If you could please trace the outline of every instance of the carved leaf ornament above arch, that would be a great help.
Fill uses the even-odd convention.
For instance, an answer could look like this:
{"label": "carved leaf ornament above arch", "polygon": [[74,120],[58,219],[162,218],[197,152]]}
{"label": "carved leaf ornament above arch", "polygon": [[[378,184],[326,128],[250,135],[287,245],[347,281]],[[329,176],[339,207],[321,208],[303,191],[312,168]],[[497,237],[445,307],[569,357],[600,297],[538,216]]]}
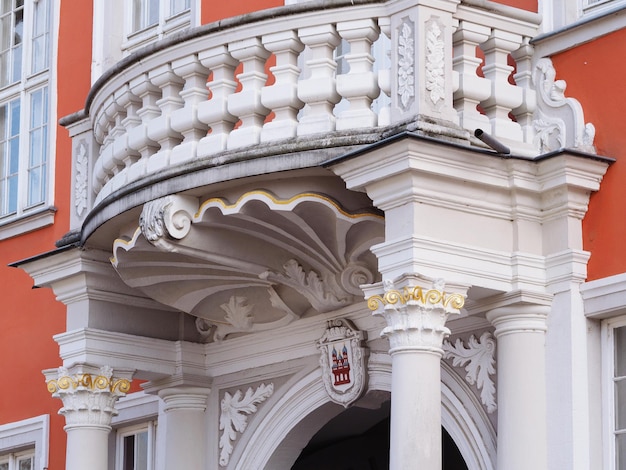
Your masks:
{"label": "carved leaf ornament above arch", "polygon": [[112,263],[124,282],[165,305],[201,318],[201,334],[219,341],[230,334],[255,332],[285,325],[297,318],[338,309],[363,298],[359,285],[377,281],[376,260],[370,249],[371,245],[382,241],[384,234],[383,217],[377,212],[349,212],[333,199],[323,194],[309,192],[296,194],[290,197],[278,197],[266,190],[248,191],[232,203],[223,198],[210,198],[200,204],[197,199],[184,196],[169,196],[145,204],[138,227],[130,238],[120,238],[114,242]]}

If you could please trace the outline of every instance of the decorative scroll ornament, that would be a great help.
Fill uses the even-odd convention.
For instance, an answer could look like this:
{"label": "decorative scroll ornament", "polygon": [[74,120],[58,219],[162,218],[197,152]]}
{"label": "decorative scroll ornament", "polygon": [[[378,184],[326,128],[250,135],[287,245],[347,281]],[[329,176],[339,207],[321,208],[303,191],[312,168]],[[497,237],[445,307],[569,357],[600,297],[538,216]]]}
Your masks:
{"label": "decorative scroll ornament", "polygon": [[250,387],[242,397],[242,390],[238,390],[232,395],[226,392],[221,402],[221,414],[219,424],[219,429],[223,432],[219,439],[220,455],[219,462],[221,467],[228,465],[233,449],[232,441],[236,439],[238,433],[243,433],[247,426],[248,415],[254,414],[257,410],[257,405],[263,402],[272,395],[274,389],[273,384],[266,385],[262,383],[255,391]]}
{"label": "decorative scroll ornament", "polygon": [[365,338],[365,333],[357,330],[355,326],[348,320],[344,319],[329,320],[327,330],[316,344],[321,353],[320,362],[322,369],[322,376],[325,388],[331,400],[346,407],[360,397],[364,391],[366,380],[366,369],[365,365],[366,349],[362,344]]}
{"label": "decorative scroll ornament", "polygon": [[88,170],[88,156],[87,147],[83,141],[81,141],[76,149],[75,176],[75,186],[74,190],[75,200],[75,207],[77,216],[81,217],[87,207]]}
{"label": "decorative scroll ornament", "polygon": [[123,394],[127,393],[130,389],[130,382],[128,379],[114,378],[112,367],[105,366],[100,369],[100,374],[96,375],[87,373],[72,374],[64,367],[59,367],[59,372],[58,379],[52,379],[47,382],[47,389],[52,394],[70,390],[81,390],[98,391]]}
{"label": "decorative scroll ornament", "polygon": [[414,61],[414,48],[413,23],[408,20],[404,20],[400,28],[398,39],[398,86],[397,93],[399,96],[403,109],[406,110],[415,94],[414,84],[415,80]]}
{"label": "decorative scroll ornament", "polygon": [[426,80],[426,88],[429,92],[429,96],[433,104],[436,105],[445,98],[445,84],[444,69],[445,61],[444,59],[445,47],[441,29],[437,21],[431,21],[426,33],[426,64],[425,68]]}
{"label": "decorative scroll ornament", "polygon": [[542,58],[537,61],[533,75],[533,83],[537,92],[537,109],[534,116],[535,144],[542,153],[558,150],[560,148],[573,148],[592,153],[596,153],[593,142],[595,137],[595,127],[590,123],[585,123],[582,105],[575,99],[564,96],[567,85],[564,80],[556,80],[556,72],[550,58]]}
{"label": "decorative scroll ornament", "polygon": [[469,338],[467,348],[463,344],[462,339],[457,339],[453,346],[448,340],[443,343],[444,354],[444,358],[448,359],[452,359],[453,366],[458,367],[465,366],[466,375],[465,378],[470,385],[476,384],[477,388],[481,391],[480,396],[482,402],[486,407],[489,413],[496,411],[495,390],[495,385],[490,376],[495,374],[495,360],[496,342],[490,332],[484,332],[478,341],[474,335]]}
{"label": "decorative scroll ornament", "polygon": [[139,224],[144,237],[150,242],[155,244],[166,236],[168,236],[173,239],[182,239],[189,233],[194,215],[198,208],[198,203],[197,199],[191,197],[176,195],[170,195],[163,198],[148,202],[144,206],[140,217]]}
{"label": "decorative scroll ornament", "polygon": [[369,309],[374,311],[387,305],[404,304],[411,302],[417,303],[427,307],[443,306],[445,309],[458,310],[464,306],[465,299],[461,294],[455,293],[449,295],[436,287],[442,287],[441,283],[435,286],[431,289],[424,289],[422,286],[404,287],[401,291],[394,288],[392,282],[388,281],[385,284],[385,295],[373,295],[367,299]]}

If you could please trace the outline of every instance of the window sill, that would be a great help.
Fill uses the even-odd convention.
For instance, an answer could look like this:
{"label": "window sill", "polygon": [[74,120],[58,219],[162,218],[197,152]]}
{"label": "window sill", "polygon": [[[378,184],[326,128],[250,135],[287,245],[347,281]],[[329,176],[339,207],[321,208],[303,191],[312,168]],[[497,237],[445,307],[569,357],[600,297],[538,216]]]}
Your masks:
{"label": "window sill", "polygon": [[53,224],[55,215],[57,209],[53,205],[34,212],[22,215],[21,217],[11,219],[6,221],[0,222],[0,240],[4,240],[30,232]]}

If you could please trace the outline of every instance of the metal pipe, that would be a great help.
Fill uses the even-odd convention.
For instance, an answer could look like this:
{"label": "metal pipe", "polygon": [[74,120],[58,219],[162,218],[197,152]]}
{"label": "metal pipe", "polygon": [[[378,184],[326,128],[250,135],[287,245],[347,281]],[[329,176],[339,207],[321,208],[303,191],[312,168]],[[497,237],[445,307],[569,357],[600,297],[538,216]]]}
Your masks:
{"label": "metal pipe", "polygon": [[510,149],[506,146],[485,132],[481,129],[475,129],[474,136],[496,151],[499,154],[503,154],[507,155],[511,153]]}

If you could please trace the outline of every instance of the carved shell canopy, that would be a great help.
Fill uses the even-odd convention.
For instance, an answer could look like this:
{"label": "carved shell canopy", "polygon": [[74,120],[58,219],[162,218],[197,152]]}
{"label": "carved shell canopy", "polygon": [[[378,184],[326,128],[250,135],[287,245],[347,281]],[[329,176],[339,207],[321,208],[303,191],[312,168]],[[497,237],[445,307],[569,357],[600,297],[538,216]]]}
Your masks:
{"label": "carved shell canopy", "polygon": [[181,196],[169,196],[144,205],[139,227],[130,239],[118,239],[114,244],[112,261],[122,279],[131,287],[139,289],[157,301],[198,317],[204,330],[210,325],[216,338],[221,339],[229,334],[258,331],[286,324],[299,317],[338,309],[364,297],[358,285],[377,281],[376,260],[369,248],[383,240],[384,226],[382,216],[374,211],[350,213],[329,197],[319,193],[300,193],[288,198],[279,198],[265,190],[245,192],[234,204],[222,198],[209,199],[199,204],[197,199]]}

